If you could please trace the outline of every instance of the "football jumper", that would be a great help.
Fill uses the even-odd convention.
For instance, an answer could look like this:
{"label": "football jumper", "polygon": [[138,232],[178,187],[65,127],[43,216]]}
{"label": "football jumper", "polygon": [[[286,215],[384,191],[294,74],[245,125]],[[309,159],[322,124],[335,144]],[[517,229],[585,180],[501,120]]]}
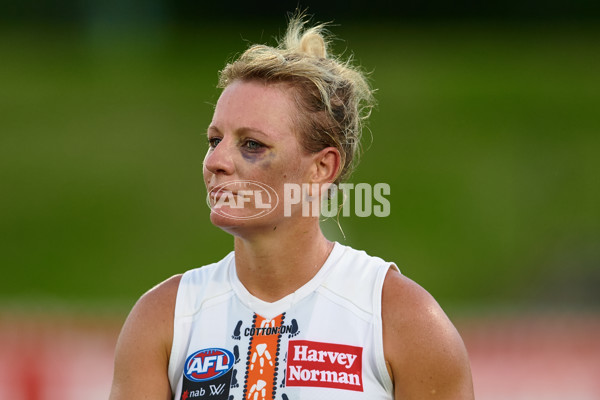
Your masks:
{"label": "football jumper", "polygon": [[320,270],[310,281],[293,293],[273,303],[264,302],[250,294],[237,278],[234,251],[218,262],[186,272],[181,279],[176,300],[173,341],[168,373],[174,400],[206,399],[215,400],[370,400],[393,399],[393,386],[386,367],[383,349],[381,307],[382,285],[387,272],[393,264],[335,242],[333,250]]}

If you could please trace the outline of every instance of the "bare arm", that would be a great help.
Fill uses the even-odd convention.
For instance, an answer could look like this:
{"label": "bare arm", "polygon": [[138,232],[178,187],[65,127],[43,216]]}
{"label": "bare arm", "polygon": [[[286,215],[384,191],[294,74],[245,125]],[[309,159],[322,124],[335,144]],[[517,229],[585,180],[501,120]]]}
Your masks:
{"label": "bare arm", "polygon": [[181,276],[175,276],[163,282],[142,296],[131,311],[123,327],[117,343],[115,358],[115,367],[110,400],[128,400],[132,399],[155,400],[169,400],[172,396],[167,374],[173,332],[173,320],[177,290]]}
{"label": "bare arm", "polygon": [[474,400],[474,395],[469,360],[463,341],[453,325],[433,297],[417,284],[393,270],[389,270],[384,283],[382,314],[383,320],[384,348],[389,371],[394,381],[394,393],[396,399],[415,400],[433,399],[440,400]]}

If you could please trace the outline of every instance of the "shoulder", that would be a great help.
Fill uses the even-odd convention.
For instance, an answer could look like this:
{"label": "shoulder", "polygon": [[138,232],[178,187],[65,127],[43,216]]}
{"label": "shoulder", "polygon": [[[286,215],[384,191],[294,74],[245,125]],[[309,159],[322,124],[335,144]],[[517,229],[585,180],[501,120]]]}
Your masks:
{"label": "shoulder", "polygon": [[[173,335],[173,320],[177,293],[181,275],[176,275],[164,281],[147,292],[138,300],[127,318],[119,337],[115,353],[115,367],[110,400],[118,400],[147,395],[151,399],[166,398],[170,397],[170,388],[167,378],[167,369]],[[138,374],[143,370],[145,374]]]}
{"label": "shoulder", "polygon": [[158,324],[158,326],[169,325],[172,329],[174,311],[179,285],[183,275],[179,274],[171,277],[152,288],[142,295],[133,308],[128,318],[132,322],[143,324],[149,323],[154,324]]}
{"label": "shoulder", "polygon": [[384,350],[389,371],[393,378],[396,398],[427,398],[434,395],[436,399],[473,399],[473,392],[469,362],[465,347],[460,335],[434,298],[418,284],[390,268],[384,281],[382,297],[382,311]]}
{"label": "shoulder", "polygon": [[154,287],[141,296],[132,309],[122,329],[118,345],[118,349],[123,346],[130,345],[153,344],[154,351],[166,352],[167,358],[172,339],[173,323],[173,319],[178,288],[183,275],[175,275]]}

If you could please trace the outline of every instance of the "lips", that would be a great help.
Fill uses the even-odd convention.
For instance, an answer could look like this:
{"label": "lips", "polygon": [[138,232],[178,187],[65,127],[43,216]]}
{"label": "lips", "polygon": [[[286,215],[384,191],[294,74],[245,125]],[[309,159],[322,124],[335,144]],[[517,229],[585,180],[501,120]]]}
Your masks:
{"label": "lips", "polygon": [[240,184],[241,181],[232,181],[228,182],[221,183],[217,185],[213,185],[208,187],[208,198],[211,204],[214,205],[224,196],[228,199],[237,199],[239,195],[244,196],[238,192],[242,189],[242,191],[248,189],[242,184]]}
{"label": "lips", "polygon": [[235,188],[235,187],[238,181],[231,181],[229,182],[223,182],[216,184],[212,184],[212,185],[207,183],[207,187],[208,193],[212,193],[214,192],[216,193],[221,191],[226,192],[233,192],[231,193],[238,192],[230,189]]}
{"label": "lips", "polygon": [[236,181],[223,182],[215,185],[211,185],[207,187],[209,196],[214,197],[219,197],[225,194],[237,196],[239,190],[247,190],[248,186],[247,182],[252,182],[248,181],[234,180]]}
{"label": "lips", "polygon": [[219,201],[220,198],[224,196],[230,197],[234,197],[237,196],[237,191],[233,191],[226,189],[225,190],[222,186],[224,185],[218,185],[209,189],[208,194],[211,203],[214,204]]}
{"label": "lips", "polygon": [[225,195],[230,196],[237,196],[237,192],[230,191],[228,190],[218,189],[214,191],[209,191],[209,196],[211,200],[211,201],[215,201],[219,199],[223,196]]}

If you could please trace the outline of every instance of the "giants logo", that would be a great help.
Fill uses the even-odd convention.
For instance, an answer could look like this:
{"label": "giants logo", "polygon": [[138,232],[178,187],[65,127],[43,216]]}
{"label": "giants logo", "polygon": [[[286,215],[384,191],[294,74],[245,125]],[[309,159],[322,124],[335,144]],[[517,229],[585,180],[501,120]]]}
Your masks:
{"label": "giants logo", "polygon": [[290,340],[288,347],[286,386],[301,386],[334,388],[358,391],[363,391],[362,372],[362,348],[353,346],[300,340]]}
{"label": "giants logo", "polygon": [[184,376],[191,381],[200,382],[215,379],[225,374],[232,369],[234,362],[234,357],[232,353],[225,349],[217,348],[213,348],[197,351],[187,358],[184,368]]}

